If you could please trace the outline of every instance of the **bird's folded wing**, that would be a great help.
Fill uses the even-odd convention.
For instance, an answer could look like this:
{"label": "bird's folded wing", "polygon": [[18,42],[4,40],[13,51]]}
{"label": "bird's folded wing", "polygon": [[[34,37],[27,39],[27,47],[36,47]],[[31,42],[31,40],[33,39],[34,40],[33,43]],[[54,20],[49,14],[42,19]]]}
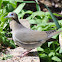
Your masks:
{"label": "bird's folded wing", "polygon": [[19,22],[25,27],[30,29],[30,24],[28,20],[26,19],[20,19]]}
{"label": "bird's folded wing", "polygon": [[42,31],[29,30],[20,30],[16,32],[15,35],[15,39],[20,42],[23,43],[27,44],[31,44],[38,43],[40,39],[41,40],[46,40],[47,39],[47,35],[46,32]]}

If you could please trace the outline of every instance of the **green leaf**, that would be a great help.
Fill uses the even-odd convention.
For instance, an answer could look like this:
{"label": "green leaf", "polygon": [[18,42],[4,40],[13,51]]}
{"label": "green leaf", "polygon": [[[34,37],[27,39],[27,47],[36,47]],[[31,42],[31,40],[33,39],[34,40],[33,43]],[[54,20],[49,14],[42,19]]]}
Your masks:
{"label": "green leaf", "polygon": [[55,53],[53,52],[51,52],[47,55],[50,57],[55,55]]}
{"label": "green leaf", "polygon": [[57,51],[55,52],[59,51],[60,47],[60,45],[58,48],[57,47],[55,51]]}
{"label": "green leaf", "polygon": [[54,42],[48,42],[48,47],[50,47],[50,45]]}
{"label": "green leaf", "polygon": [[37,50],[40,51],[44,51],[44,49],[40,47],[38,47]]}
{"label": "green leaf", "polygon": [[27,3],[37,3],[34,1],[25,1],[19,0],[16,2]]}
{"label": "green leaf", "polygon": [[53,13],[53,15],[57,16],[62,17],[62,15],[56,14],[58,13]]}
{"label": "green leaf", "polygon": [[12,12],[14,9],[12,5],[11,4],[7,4],[6,8],[7,12]]}
{"label": "green leaf", "polygon": [[0,8],[1,10],[2,2],[4,1],[0,0]]}
{"label": "green leaf", "polygon": [[43,17],[44,19],[45,13],[41,11],[35,11],[37,12],[33,12],[31,16],[26,19],[31,19],[32,17],[32,19],[36,17],[34,16],[40,16],[42,20]]}
{"label": "green leaf", "polygon": [[33,19],[32,19],[28,21],[30,22],[28,23],[33,24],[37,24],[37,22]]}
{"label": "green leaf", "polygon": [[23,2],[23,0],[15,0],[18,2]]}
{"label": "green leaf", "polygon": [[38,55],[42,58],[47,57],[47,54],[43,53],[45,54],[40,54]]}
{"label": "green leaf", "polygon": [[32,14],[34,12],[29,10],[24,13],[27,13]]}
{"label": "green leaf", "polygon": [[61,59],[56,56],[52,57],[52,60],[61,62]]}
{"label": "green leaf", "polygon": [[15,2],[15,0],[2,0],[5,1],[9,1],[9,2],[14,4]]}
{"label": "green leaf", "polygon": [[40,7],[38,3],[38,0],[34,0],[36,1],[36,5],[37,11],[41,11]]}
{"label": "green leaf", "polygon": [[19,5],[13,12],[17,13],[17,14],[22,10],[25,5],[25,3],[23,3]]}
{"label": "green leaf", "polygon": [[25,14],[24,10],[21,10],[21,14],[20,12],[18,15],[19,20],[21,16],[21,19],[23,19],[23,17]]}
{"label": "green leaf", "polygon": [[38,27],[37,31],[38,29],[38,31],[42,31],[42,27]]}
{"label": "green leaf", "polygon": [[10,3],[15,9],[17,5],[17,2],[13,3]]}

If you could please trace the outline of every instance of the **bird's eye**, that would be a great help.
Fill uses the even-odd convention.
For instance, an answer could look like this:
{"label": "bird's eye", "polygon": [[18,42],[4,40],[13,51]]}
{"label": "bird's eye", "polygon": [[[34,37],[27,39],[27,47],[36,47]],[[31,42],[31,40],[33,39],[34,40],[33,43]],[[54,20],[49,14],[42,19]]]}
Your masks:
{"label": "bird's eye", "polygon": [[12,14],[10,15],[15,15],[13,14]]}

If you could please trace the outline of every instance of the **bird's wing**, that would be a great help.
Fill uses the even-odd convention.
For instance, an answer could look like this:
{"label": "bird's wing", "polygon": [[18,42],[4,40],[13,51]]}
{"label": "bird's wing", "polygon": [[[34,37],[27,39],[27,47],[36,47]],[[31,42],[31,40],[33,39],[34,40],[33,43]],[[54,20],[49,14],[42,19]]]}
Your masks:
{"label": "bird's wing", "polygon": [[28,20],[26,19],[20,19],[19,22],[25,27],[30,29],[30,24]]}
{"label": "bird's wing", "polygon": [[20,43],[31,44],[38,43],[39,40],[46,40],[47,39],[47,35],[45,31],[39,31],[27,29],[22,29],[17,31],[16,31],[14,35],[16,40],[22,42]]}

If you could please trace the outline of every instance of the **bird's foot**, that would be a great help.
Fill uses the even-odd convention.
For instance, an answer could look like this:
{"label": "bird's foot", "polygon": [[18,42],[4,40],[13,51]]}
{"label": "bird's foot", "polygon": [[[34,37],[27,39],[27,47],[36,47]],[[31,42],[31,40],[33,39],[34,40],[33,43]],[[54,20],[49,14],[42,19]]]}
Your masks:
{"label": "bird's foot", "polygon": [[32,49],[31,49],[27,51],[24,52],[24,54],[23,52],[21,56],[17,56],[21,58],[27,55]]}

